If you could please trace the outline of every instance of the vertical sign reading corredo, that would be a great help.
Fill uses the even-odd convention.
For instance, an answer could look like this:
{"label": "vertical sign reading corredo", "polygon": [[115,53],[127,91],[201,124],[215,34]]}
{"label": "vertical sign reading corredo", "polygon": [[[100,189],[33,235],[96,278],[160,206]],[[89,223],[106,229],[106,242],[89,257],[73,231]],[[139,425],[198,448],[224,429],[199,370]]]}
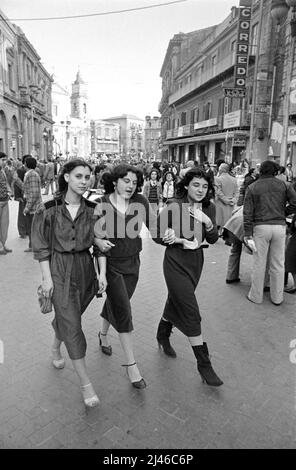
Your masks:
{"label": "vertical sign reading corredo", "polygon": [[240,3],[239,13],[238,30],[237,46],[236,53],[236,58],[234,72],[234,86],[237,88],[245,88],[246,84],[247,73],[248,63],[249,45],[250,35],[251,13],[251,7],[242,5],[250,5],[250,3],[248,0],[241,0]]}

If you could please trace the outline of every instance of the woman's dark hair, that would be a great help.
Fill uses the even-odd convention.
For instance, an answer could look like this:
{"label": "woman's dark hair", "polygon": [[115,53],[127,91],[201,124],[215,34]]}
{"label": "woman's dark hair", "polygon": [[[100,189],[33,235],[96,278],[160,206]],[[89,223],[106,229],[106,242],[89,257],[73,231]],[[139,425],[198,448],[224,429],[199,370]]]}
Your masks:
{"label": "woman's dark hair", "polygon": [[163,178],[164,183],[166,180],[166,176],[169,174],[173,175],[172,176],[173,182],[175,179],[175,175],[172,170],[168,170],[164,173]]}
{"label": "woman's dark hair", "polygon": [[157,175],[157,181],[159,181],[160,177],[160,173],[156,168],[152,168],[150,172],[149,173],[149,180],[151,177],[151,175],[154,171]]}
{"label": "woman's dark hair", "polygon": [[57,193],[58,195],[66,192],[68,188],[68,184],[65,180],[64,175],[67,174],[71,173],[75,168],[79,166],[86,167],[90,169],[90,172],[92,172],[92,168],[85,160],[78,158],[71,160],[64,164],[60,174],[58,178],[58,188]]}
{"label": "woman's dark hair", "polygon": [[184,197],[187,193],[187,189],[184,187],[189,185],[193,178],[197,178],[201,179],[202,178],[206,180],[208,184],[208,190],[206,195],[202,202],[203,206],[207,207],[210,203],[210,199],[214,197],[215,193],[214,186],[212,180],[208,175],[203,168],[199,167],[195,167],[187,171],[184,176],[176,185],[176,193],[177,197]]}
{"label": "woman's dark hair", "polygon": [[141,191],[144,181],[143,174],[141,170],[132,165],[124,164],[119,164],[110,171],[104,172],[101,179],[101,183],[103,184],[104,188],[106,194],[110,194],[114,192],[115,188],[114,183],[118,181],[119,178],[124,178],[129,171],[135,174],[137,178],[137,185],[135,193],[139,193]]}

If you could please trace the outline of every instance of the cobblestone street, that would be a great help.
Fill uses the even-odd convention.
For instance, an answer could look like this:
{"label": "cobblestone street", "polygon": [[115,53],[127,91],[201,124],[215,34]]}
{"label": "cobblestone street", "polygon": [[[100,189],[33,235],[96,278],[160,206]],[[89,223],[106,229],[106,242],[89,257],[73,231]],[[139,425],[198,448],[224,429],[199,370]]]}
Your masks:
{"label": "cobblestone street", "polygon": [[196,293],[201,310],[203,335],[208,344],[214,368],[225,384],[217,389],[204,385],[197,371],[193,353],[185,337],[177,329],[173,332],[172,343],[177,353],[177,359],[167,358],[158,348],[155,338],[157,325],[166,299],[166,290],[162,272],[163,248],[145,238],[143,247],[140,280],[132,301],[135,330],[134,338],[136,358],[140,369],[147,382],[147,388],[139,391],[131,387],[125,371],[118,337],[112,328],[110,337],[114,354],[110,357],[104,356],[99,349],[97,334],[100,326],[99,315],[103,301],[95,298],[84,315],[83,323],[88,345],[86,361],[92,382],[102,404],[93,410],[85,410],[76,376],[65,350],[66,366],[63,370],[56,370],[51,366],[50,353],[53,332],[51,326],[52,314],[41,315],[37,302],[36,289],[40,281],[39,266],[30,253],[23,253],[29,241],[18,238],[16,227],[17,202],[11,201],[10,206],[11,223],[7,246],[13,249],[13,253],[0,258],[1,323],[0,338],[4,345],[4,361],[0,366],[1,393],[0,410],[0,449],[7,449],[178,449],[229,449],[296,448],[296,365],[289,362],[290,342],[296,337],[295,322],[295,296],[286,294],[284,303],[278,307],[272,304],[267,293],[261,306],[246,301],[251,272],[251,256],[242,253],[241,283],[237,285],[225,285],[225,273],[229,250],[221,239],[213,246],[206,250],[204,271]]}

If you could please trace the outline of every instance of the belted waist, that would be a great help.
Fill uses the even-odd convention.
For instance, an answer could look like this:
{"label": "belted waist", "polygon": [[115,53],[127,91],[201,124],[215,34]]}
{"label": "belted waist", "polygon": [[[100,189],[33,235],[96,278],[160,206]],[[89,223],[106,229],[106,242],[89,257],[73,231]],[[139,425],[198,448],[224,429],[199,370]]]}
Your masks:
{"label": "belted waist", "polygon": [[74,249],[70,251],[59,251],[55,249],[54,252],[67,255],[73,255],[81,253],[89,252],[89,249],[80,250],[76,250]]}

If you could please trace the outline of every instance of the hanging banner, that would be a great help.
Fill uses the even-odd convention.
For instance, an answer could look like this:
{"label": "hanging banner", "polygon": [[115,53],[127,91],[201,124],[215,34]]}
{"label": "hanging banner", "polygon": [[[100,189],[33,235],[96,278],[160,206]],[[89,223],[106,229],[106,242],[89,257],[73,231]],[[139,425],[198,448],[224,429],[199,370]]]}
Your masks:
{"label": "hanging banner", "polygon": [[239,88],[245,88],[247,75],[248,63],[249,48],[250,36],[251,12],[251,8],[247,6],[239,7],[238,33],[237,40],[236,57],[234,71],[234,87]]}

